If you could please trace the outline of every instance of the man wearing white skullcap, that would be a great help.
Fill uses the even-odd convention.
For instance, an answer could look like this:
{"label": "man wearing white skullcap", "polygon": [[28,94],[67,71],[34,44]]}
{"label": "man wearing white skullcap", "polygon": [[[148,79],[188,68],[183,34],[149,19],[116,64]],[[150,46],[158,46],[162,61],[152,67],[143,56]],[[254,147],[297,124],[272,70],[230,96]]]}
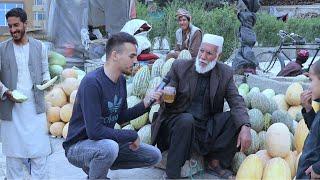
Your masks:
{"label": "man wearing white skullcap", "polygon": [[[152,125],[152,142],[162,151],[168,150],[166,173],[169,178],[181,178],[181,168],[190,157],[193,151],[205,157],[208,165],[206,168],[207,172],[215,175],[221,178],[229,178],[233,175],[229,169],[233,158],[237,150],[245,151],[251,145],[250,122],[243,98],[239,94],[233,79],[233,72],[232,68],[218,61],[222,51],[224,38],[220,36],[205,33],[198,54],[194,61],[190,60],[175,60],[167,76],[171,79],[168,85],[176,88],[176,94],[173,103],[162,103],[157,115],[153,120]],[[223,112],[225,99],[229,103],[230,111]]]}

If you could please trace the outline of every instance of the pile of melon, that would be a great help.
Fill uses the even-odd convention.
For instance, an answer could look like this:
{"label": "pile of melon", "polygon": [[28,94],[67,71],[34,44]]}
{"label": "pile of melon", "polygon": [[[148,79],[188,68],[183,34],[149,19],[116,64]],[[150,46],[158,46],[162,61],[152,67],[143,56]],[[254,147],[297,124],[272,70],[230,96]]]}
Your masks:
{"label": "pile of melon", "polygon": [[63,55],[53,51],[51,51],[48,53],[49,67],[49,71],[52,78],[56,76],[58,76],[62,74],[63,68],[66,64],[66,59]]}
{"label": "pile of melon", "polygon": [[[292,179],[296,174],[296,169],[298,164],[298,160],[300,155],[306,138],[309,131],[303,119],[301,111],[302,107],[301,104],[300,95],[303,91],[302,86],[298,83],[292,83],[288,88],[285,94],[277,94],[271,89],[267,89],[261,92],[259,88],[255,87],[249,88],[248,84],[241,84],[237,89],[244,99],[249,115],[251,126],[252,143],[249,149],[244,153],[238,152],[233,159],[232,168],[235,173],[237,173],[237,178],[242,179],[256,178],[257,179],[265,179],[269,178],[278,179]],[[313,101],[313,106],[316,112],[319,110],[319,104]]]}
{"label": "pile of melon", "polygon": [[[49,69],[49,70],[51,78],[55,77],[56,76],[63,76],[61,77],[69,76],[73,76],[73,77],[77,76],[77,79],[81,79],[80,80],[85,76],[85,72],[81,70],[76,67],[71,68],[75,70],[76,71],[71,71],[70,72],[68,67],[67,69],[68,71],[64,71],[64,68],[66,64],[66,59],[63,55],[53,51],[51,51],[48,53]],[[75,73],[75,75],[71,75],[68,73]]]}
{"label": "pile of melon", "polygon": [[[132,78],[130,83],[130,78],[127,82],[127,100],[128,108],[130,108],[141,102],[144,99],[145,95],[149,93],[155,89],[162,82],[162,78],[168,73],[175,59],[172,58],[165,61],[164,59],[159,59],[155,61],[151,68],[147,66],[142,66]],[[154,113],[159,111],[160,106],[159,104],[154,104],[151,108],[150,112],[148,112],[135,119],[134,119],[127,123],[119,125],[117,123],[115,128],[122,129],[129,129],[138,131],[138,134],[142,142],[149,144],[151,143],[151,121],[152,123]]]}
{"label": "pile of melon", "polygon": [[69,122],[72,114],[73,106],[78,88],[80,84],[81,79],[77,79],[83,74],[78,74],[76,70],[71,68],[67,68],[69,69],[64,69],[61,73],[61,82],[53,87],[50,91],[46,92],[45,98],[46,104],[46,112],[49,130],[50,134],[55,137],[59,137],[63,136],[65,139],[67,134]]}

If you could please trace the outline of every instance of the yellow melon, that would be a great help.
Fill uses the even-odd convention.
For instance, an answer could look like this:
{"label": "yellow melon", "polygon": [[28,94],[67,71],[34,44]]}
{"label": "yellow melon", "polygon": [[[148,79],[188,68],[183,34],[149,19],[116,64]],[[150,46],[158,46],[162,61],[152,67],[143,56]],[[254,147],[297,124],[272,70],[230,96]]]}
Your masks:
{"label": "yellow melon", "polygon": [[69,96],[73,91],[78,89],[79,85],[79,80],[78,80],[74,78],[67,78],[63,81],[62,86],[64,91],[67,96]]}
{"label": "yellow melon", "polygon": [[54,88],[45,96],[45,100],[50,103],[51,103],[52,106],[56,106],[61,107],[65,105],[66,103],[67,105],[67,97],[63,90],[60,88]]}
{"label": "yellow melon", "polygon": [[290,133],[288,128],[285,124],[281,123],[273,123],[268,129],[266,135],[266,149],[271,157],[286,157],[289,152],[290,152],[291,142]]}
{"label": "yellow melon", "polygon": [[314,101],[312,101],[312,106],[315,112],[318,112],[320,108],[320,104],[318,102]]}
{"label": "yellow melon", "polygon": [[66,139],[68,131],[69,123],[69,122],[66,124],[65,125],[63,128],[62,135],[64,139]]}
{"label": "yellow melon", "polygon": [[290,168],[288,164],[284,159],[277,157],[278,158],[274,158],[269,161],[268,162],[264,170],[263,177],[262,179],[265,180],[273,180],[277,179],[286,180],[290,180],[291,178],[291,173]]}
{"label": "yellow melon", "polygon": [[287,111],[289,109],[289,105],[287,103],[285,99],[285,95],[281,94],[279,94],[272,97],[272,98],[276,103],[279,110],[282,110]]}
{"label": "yellow melon", "polygon": [[46,112],[47,117],[48,121],[52,123],[60,121],[60,109],[62,108],[58,107],[49,107],[47,111]]}
{"label": "yellow melon", "polygon": [[74,90],[71,94],[69,98],[69,102],[72,104],[74,104],[77,92],[77,90]]}
{"label": "yellow melon", "polygon": [[63,70],[61,74],[62,77],[66,79],[67,78],[76,78],[77,80],[78,75],[75,69],[69,68],[67,68]]}
{"label": "yellow melon", "polygon": [[291,172],[291,177],[293,178],[296,174],[296,167],[295,169],[296,158],[297,158],[295,153],[291,151],[289,153],[284,159],[288,164],[290,168]]}
{"label": "yellow melon", "polygon": [[263,174],[263,163],[259,157],[255,154],[252,154],[247,157],[246,158],[241,165],[237,173],[236,178],[237,180],[241,180],[241,179],[245,180],[250,179],[261,179]]}
{"label": "yellow melon", "polygon": [[306,124],[305,123],[304,119],[300,120],[297,126],[296,131],[294,137],[294,139],[295,147],[298,153],[302,152],[303,146],[304,146],[304,142],[308,134],[309,134],[309,130]]}
{"label": "yellow melon", "polygon": [[263,167],[265,167],[265,166],[270,159],[272,159],[272,157],[268,154],[267,150],[261,150],[257,152],[256,151],[256,155],[261,159],[263,163]]}
{"label": "yellow melon", "polygon": [[51,106],[52,108],[52,106],[51,102],[47,101],[45,102],[46,104],[45,103],[46,112]]}
{"label": "yellow melon", "polygon": [[73,105],[69,103],[69,104],[64,105],[61,109],[60,112],[60,116],[61,120],[65,122],[69,122],[72,115]]}
{"label": "yellow melon", "polygon": [[286,95],[286,101],[289,105],[294,106],[300,105],[301,103],[300,96],[303,91],[303,88],[301,84],[298,83],[294,83],[292,84],[287,88]]}
{"label": "yellow melon", "polygon": [[50,127],[50,133],[54,136],[62,136],[63,127],[65,126],[65,123],[61,122],[54,122],[56,123],[52,123]]}

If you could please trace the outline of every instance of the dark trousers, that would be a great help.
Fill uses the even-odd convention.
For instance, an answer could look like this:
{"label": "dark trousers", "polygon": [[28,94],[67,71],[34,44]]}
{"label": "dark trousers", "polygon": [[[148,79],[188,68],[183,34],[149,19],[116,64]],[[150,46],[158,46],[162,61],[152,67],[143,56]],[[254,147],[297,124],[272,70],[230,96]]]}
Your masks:
{"label": "dark trousers", "polygon": [[205,130],[201,130],[195,126],[195,118],[189,113],[183,113],[163,122],[160,129],[158,143],[158,147],[163,151],[168,149],[168,153],[166,171],[168,178],[180,178],[181,168],[184,164],[186,160],[190,159],[191,151],[195,151],[200,154],[205,156],[206,160],[219,160],[223,167],[230,167],[232,159],[237,150],[236,145],[237,135],[237,131],[235,127],[234,122],[231,118],[230,113],[222,113],[218,118],[214,119],[212,131],[211,135],[203,141],[202,135],[206,133]]}

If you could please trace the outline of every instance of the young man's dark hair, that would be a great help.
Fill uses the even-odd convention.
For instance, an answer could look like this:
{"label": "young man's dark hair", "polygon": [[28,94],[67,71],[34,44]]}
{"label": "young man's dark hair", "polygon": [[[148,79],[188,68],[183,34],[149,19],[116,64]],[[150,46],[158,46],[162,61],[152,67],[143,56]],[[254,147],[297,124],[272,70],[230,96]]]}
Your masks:
{"label": "young man's dark hair", "polygon": [[115,34],[111,36],[111,37],[108,41],[106,45],[106,57],[109,57],[112,51],[115,50],[121,52],[122,50],[122,45],[125,43],[130,43],[136,45],[137,45],[137,41],[136,40],[133,36],[129,34],[124,32],[120,32],[120,33]]}
{"label": "young man's dark hair", "polygon": [[25,23],[27,20],[27,15],[25,11],[21,8],[14,8],[12,9],[6,13],[6,19],[8,20],[9,17],[19,17],[21,21],[21,22]]}

